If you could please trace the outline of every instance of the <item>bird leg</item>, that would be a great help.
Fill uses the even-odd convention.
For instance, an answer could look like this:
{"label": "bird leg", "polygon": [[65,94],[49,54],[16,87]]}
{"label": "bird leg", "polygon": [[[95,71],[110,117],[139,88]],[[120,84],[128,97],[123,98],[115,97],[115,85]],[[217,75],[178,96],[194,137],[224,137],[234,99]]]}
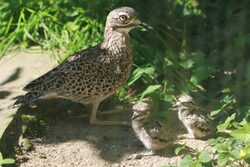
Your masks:
{"label": "bird leg", "polygon": [[116,125],[121,126],[130,126],[128,122],[114,121],[101,121],[96,119],[97,112],[98,108],[100,102],[96,102],[91,105],[93,105],[92,108],[91,115],[89,123],[92,125],[103,125],[118,126]]}
{"label": "bird leg", "polygon": [[[118,114],[122,112],[122,109],[114,109],[116,110],[107,111],[97,112],[97,116],[105,116],[114,114]],[[73,117],[80,118],[85,118],[91,116],[88,114],[82,114],[80,115],[75,116]]]}
{"label": "bird leg", "polygon": [[123,107],[117,106],[119,107],[117,107],[114,109],[110,111],[106,111],[98,112],[97,115],[100,116],[98,115],[102,116],[114,114],[118,114],[122,112],[124,110]]}

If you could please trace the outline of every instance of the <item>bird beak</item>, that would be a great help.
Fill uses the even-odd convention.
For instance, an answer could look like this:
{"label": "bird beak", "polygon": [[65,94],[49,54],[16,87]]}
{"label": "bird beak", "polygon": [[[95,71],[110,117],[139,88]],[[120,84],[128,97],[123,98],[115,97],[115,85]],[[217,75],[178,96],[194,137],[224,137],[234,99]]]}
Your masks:
{"label": "bird beak", "polygon": [[141,21],[140,21],[139,25],[148,30],[151,29],[152,30],[154,28],[149,25]]}
{"label": "bird beak", "polygon": [[172,110],[178,110],[180,103],[178,102],[172,106]]}
{"label": "bird beak", "polygon": [[172,111],[176,111],[178,107],[177,105],[173,105],[171,109]]}

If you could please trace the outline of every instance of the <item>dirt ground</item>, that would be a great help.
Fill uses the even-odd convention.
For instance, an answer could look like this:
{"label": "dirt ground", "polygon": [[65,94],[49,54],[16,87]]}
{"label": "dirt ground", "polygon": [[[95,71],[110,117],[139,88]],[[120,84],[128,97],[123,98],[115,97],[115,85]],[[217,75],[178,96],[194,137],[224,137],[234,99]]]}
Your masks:
{"label": "dirt ground", "polygon": [[[178,144],[186,143],[190,147],[195,149],[204,147],[204,142],[199,140],[188,139],[177,141],[163,152],[158,155],[135,160],[129,160],[128,158],[134,154],[146,151],[142,144],[137,140],[131,127],[98,126],[92,126],[88,124],[89,116],[89,107],[63,100],[52,100],[48,101],[43,101],[38,103],[36,108],[24,107],[18,110],[24,114],[35,115],[40,120],[45,120],[44,130],[41,137],[32,137],[31,141],[32,145],[32,149],[27,149],[26,146],[22,146],[22,154],[16,156],[20,163],[19,166],[24,167],[42,166],[45,167],[50,166],[57,167],[76,167],[80,166],[93,167],[146,167],[177,166],[182,156],[176,156],[174,151]],[[117,114],[101,116],[99,116],[99,119],[106,120],[119,120],[130,121],[131,113],[131,107],[127,106],[118,106],[117,110],[122,111]],[[172,125],[174,132],[180,126],[176,124],[176,119],[170,118],[172,122],[168,120],[168,123]]]}

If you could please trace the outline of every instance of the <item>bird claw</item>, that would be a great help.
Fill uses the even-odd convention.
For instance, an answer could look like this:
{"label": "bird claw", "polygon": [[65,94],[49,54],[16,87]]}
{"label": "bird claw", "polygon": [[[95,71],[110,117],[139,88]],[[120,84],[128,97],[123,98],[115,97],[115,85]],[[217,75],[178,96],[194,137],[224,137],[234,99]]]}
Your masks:
{"label": "bird claw", "polygon": [[132,160],[139,159],[143,157],[142,154],[134,154],[130,156],[126,159],[128,160]]}
{"label": "bird claw", "polygon": [[154,151],[150,151],[150,152],[135,154],[134,154],[127,159],[130,160],[141,159],[143,157],[147,156],[151,156],[155,155]]}

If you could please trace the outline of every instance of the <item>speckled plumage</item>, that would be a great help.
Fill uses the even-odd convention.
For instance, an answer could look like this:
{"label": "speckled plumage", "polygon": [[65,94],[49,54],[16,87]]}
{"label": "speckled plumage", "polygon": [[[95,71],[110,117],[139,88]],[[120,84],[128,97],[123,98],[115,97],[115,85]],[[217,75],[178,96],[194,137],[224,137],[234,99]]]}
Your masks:
{"label": "speckled plumage", "polygon": [[211,135],[212,131],[211,126],[211,121],[205,116],[198,112],[200,109],[194,102],[192,97],[188,95],[181,95],[178,99],[175,105],[175,106],[178,111],[178,117],[179,119],[183,124],[187,130],[190,138],[204,138],[210,135]]}
{"label": "speckled plumage", "polygon": [[170,136],[168,129],[158,120],[154,120],[149,118],[150,112],[150,108],[148,104],[149,103],[141,102],[137,102],[133,107],[132,126],[136,136],[150,152],[151,153],[143,154],[136,154],[134,158],[139,158],[143,156],[153,155],[157,150],[161,150],[165,148],[171,143],[172,139]]}
{"label": "speckled plumage", "polygon": [[129,32],[132,29],[140,25],[147,28],[146,24],[137,19],[135,10],[129,7],[121,7],[110,12],[107,18],[105,29],[103,42],[95,46],[74,54],[61,64],[32,82],[25,86],[24,90],[29,92],[24,97],[16,101],[11,107],[15,107],[26,104],[41,98],[52,97],[59,97],[82,103],[89,103],[93,104],[92,114],[91,116],[90,123],[97,124],[96,113],[100,102],[108,97],[118,90],[126,81],[130,75],[132,64],[132,53],[130,45]]}

